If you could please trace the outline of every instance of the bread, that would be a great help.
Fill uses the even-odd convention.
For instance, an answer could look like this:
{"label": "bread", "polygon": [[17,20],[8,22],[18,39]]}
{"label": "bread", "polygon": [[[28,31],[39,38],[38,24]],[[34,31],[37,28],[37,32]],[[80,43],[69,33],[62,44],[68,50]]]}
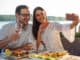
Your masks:
{"label": "bread", "polygon": [[13,55],[18,56],[18,57],[23,55],[25,52],[21,49],[17,49],[13,51]]}
{"label": "bread", "polygon": [[24,51],[25,50],[32,50],[33,49],[33,45],[30,43],[29,43],[23,46]]}

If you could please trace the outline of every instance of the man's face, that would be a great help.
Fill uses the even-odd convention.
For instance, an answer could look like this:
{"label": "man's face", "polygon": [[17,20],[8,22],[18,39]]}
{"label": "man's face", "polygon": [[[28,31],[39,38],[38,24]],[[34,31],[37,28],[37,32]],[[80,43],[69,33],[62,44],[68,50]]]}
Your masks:
{"label": "man's face", "polygon": [[18,24],[22,24],[23,26],[27,25],[30,18],[30,13],[28,9],[24,8],[25,9],[21,9],[20,14],[16,14],[17,22]]}

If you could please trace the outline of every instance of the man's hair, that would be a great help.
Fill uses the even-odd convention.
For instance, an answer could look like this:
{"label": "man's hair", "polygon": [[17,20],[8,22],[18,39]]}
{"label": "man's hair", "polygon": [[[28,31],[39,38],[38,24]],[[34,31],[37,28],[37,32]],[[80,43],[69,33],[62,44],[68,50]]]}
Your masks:
{"label": "man's hair", "polygon": [[24,5],[20,5],[16,7],[15,14],[17,13],[20,14],[22,8],[23,9],[28,9],[28,6]]}

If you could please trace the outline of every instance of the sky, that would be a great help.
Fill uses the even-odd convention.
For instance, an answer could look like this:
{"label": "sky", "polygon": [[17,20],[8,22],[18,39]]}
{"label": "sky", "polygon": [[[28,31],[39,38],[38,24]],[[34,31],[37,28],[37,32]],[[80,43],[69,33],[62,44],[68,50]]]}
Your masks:
{"label": "sky", "polygon": [[4,15],[4,14],[8,15],[15,14],[15,10],[16,6],[21,5],[25,5],[29,6],[29,7],[31,14],[32,14],[35,7],[39,6],[43,7],[46,11],[48,16],[60,16],[64,17],[66,13],[74,13],[79,15],[80,17],[80,0],[0,0],[0,15]]}

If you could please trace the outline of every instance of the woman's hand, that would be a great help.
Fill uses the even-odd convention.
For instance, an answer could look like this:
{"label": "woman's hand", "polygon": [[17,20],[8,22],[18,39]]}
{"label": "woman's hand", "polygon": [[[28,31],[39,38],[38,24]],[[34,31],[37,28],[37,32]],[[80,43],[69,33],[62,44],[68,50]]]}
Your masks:
{"label": "woman's hand", "polygon": [[71,14],[66,14],[66,18],[67,20],[78,21],[79,20],[79,16],[73,13]]}
{"label": "woman's hand", "polygon": [[42,32],[47,28],[48,24],[49,23],[45,23],[41,24],[38,31],[41,32]]}
{"label": "woman's hand", "polygon": [[79,16],[75,15],[77,14],[71,13],[73,14],[66,14],[66,19],[68,20],[72,20],[74,22],[71,24],[71,28],[75,27],[78,23],[79,21]]}

